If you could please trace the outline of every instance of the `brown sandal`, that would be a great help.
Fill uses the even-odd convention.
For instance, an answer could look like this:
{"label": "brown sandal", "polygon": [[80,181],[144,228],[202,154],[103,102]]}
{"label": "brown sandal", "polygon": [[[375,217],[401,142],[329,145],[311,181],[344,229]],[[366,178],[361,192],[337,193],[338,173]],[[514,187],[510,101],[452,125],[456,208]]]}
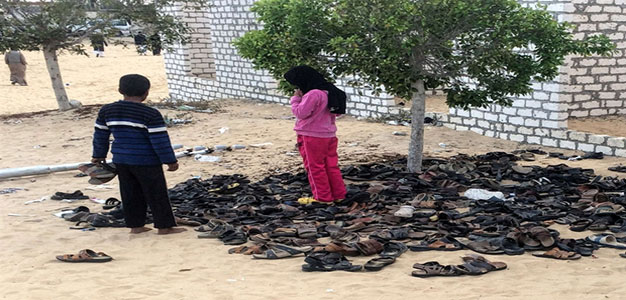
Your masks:
{"label": "brown sandal", "polygon": [[539,253],[535,253],[532,255],[538,257],[551,258],[561,260],[576,260],[581,258],[581,255],[577,253],[573,252],[564,251],[559,249],[555,247],[555,248],[540,254]]}
{"label": "brown sandal", "polygon": [[370,239],[363,241],[359,242],[355,245],[358,250],[362,255],[367,256],[377,254],[383,251],[383,244],[378,241],[374,239]]}
{"label": "brown sandal", "polygon": [[556,242],[554,238],[548,230],[547,228],[541,226],[537,226],[530,229],[530,233],[534,238],[534,239],[539,241],[543,247],[549,247],[554,246]]}
{"label": "brown sandal", "polygon": [[239,246],[229,249],[228,252],[230,254],[240,254],[247,250],[248,248],[248,246]]}
{"label": "brown sandal", "polygon": [[345,244],[341,242],[333,242],[324,247],[324,251],[325,250],[332,253],[339,253],[346,256],[356,256],[360,255],[360,253],[358,249],[352,246]]}
{"label": "brown sandal", "polygon": [[266,243],[271,241],[271,237],[270,237],[269,233],[264,233],[260,234],[250,235],[249,238],[252,241],[262,243]]}
{"label": "brown sandal", "polygon": [[283,237],[296,237],[297,235],[297,230],[294,228],[278,228],[269,234],[269,235],[271,238]]}
{"label": "brown sandal", "polygon": [[315,238],[317,235],[317,229],[314,225],[302,223],[303,224],[299,224],[296,226],[297,236],[300,238]]}
{"label": "brown sandal", "polygon": [[248,247],[247,248],[242,254],[246,255],[261,254],[269,249],[266,245],[256,245]]}

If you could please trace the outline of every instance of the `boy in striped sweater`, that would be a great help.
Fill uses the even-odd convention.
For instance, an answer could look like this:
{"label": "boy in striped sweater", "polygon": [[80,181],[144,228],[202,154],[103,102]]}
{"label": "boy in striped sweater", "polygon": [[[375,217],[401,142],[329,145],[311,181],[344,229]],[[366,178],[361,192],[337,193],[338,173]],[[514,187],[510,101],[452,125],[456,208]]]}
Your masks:
{"label": "boy in striped sweater", "polygon": [[150,82],[146,77],[131,73],[120,78],[119,85],[119,91],[125,99],[105,105],[100,109],[95,123],[92,162],[96,163],[105,161],[109,148],[109,138],[112,133],[114,140],[111,147],[111,151],[118,174],[120,185],[120,191],[126,226],[131,228],[131,233],[141,233],[152,229],[145,227],[147,207],[150,207],[154,221],[154,227],[158,229],[158,234],[167,234],[183,232],[185,228],[178,228],[172,210],[168,195],[162,164],[166,164],[169,171],[176,171],[179,167],[173,151],[163,118],[159,111],[141,103],[147,98],[150,87]]}

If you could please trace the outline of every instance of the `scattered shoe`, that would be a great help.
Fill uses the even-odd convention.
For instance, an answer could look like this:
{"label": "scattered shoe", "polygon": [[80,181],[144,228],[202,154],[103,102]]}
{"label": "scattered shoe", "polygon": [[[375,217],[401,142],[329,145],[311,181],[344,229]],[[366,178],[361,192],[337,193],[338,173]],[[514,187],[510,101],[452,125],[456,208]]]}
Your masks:
{"label": "scattered shoe", "polygon": [[313,252],[306,257],[305,260],[306,264],[302,265],[302,270],[306,272],[319,272],[342,271],[354,272],[361,271],[364,267],[361,265],[354,265],[342,255],[338,253],[331,253],[324,251],[318,252]]}
{"label": "scattered shoe", "polygon": [[576,260],[581,258],[581,255],[577,253],[573,252],[564,251],[559,249],[555,247],[555,248],[552,249],[543,253],[533,253],[533,256],[547,258],[551,258],[561,260]]}
{"label": "scattered shoe", "polygon": [[614,235],[610,234],[598,234],[596,235],[592,235],[586,238],[589,241],[597,244],[601,246],[606,247],[620,249],[626,249],[626,244],[624,243],[619,243],[616,239]]}
{"label": "scattered shoe", "polygon": [[52,195],[50,199],[55,200],[80,200],[89,199],[89,196],[84,195],[80,190],[77,190],[76,192],[70,193],[57,192],[53,195]]}
{"label": "scattered shoe", "polygon": [[92,250],[88,249],[83,249],[85,250],[80,250],[78,254],[68,254],[56,256],[56,259],[64,262],[77,263],[81,262],[84,263],[99,263],[108,262],[112,260],[113,258],[109,256],[102,252],[96,252]]}
{"label": "scattered shoe", "polygon": [[502,262],[492,262],[481,256],[470,254],[462,257],[464,263],[459,265],[442,265],[437,262],[433,261],[421,264],[417,263],[413,265],[414,270],[411,276],[424,278],[426,277],[445,276],[443,277],[457,276],[470,275],[474,276],[479,275],[483,275],[494,271],[505,270],[508,266]]}
{"label": "scattered shoe", "polygon": [[364,265],[364,269],[368,271],[379,271],[383,269],[385,267],[394,263],[396,259],[395,257],[385,257],[381,256],[370,260]]}
{"label": "scattered shoe", "polygon": [[253,257],[259,259],[279,259],[297,256],[299,255],[303,255],[307,252],[311,251],[314,248],[310,247],[291,247],[286,245],[278,244],[272,244],[267,246],[270,248],[264,252],[260,254],[253,254]]}
{"label": "scattered shoe", "polygon": [[401,206],[395,213],[394,211],[394,216],[404,218],[410,218],[412,217],[415,210],[416,210],[415,207],[407,205],[403,205],[405,206]]}

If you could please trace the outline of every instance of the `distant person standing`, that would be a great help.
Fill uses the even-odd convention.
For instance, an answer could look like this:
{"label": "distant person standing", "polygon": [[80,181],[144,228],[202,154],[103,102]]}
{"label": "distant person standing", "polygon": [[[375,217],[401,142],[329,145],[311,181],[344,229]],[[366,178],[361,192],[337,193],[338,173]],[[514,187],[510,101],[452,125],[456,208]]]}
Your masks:
{"label": "distant person standing", "polygon": [[134,36],[134,42],[137,48],[138,53],[141,55],[146,55],[147,47],[147,43],[146,45],[147,40],[145,35],[140,31],[137,35]]}
{"label": "distant person standing", "polygon": [[18,84],[22,86],[28,85],[25,79],[25,74],[27,62],[24,56],[18,49],[13,49],[5,54],[5,63],[9,66],[10,74],[10,80],[12,85]]}
{"label": "distant person standing", "polygon": [[91,44],[94,50],[96,57],[104,57],[105,46],[108,46],[107,42],[102,34],[96,33],[97,34],[93,34],[90,38]]}
{"label": "distant person standing", "polygon": [[160,36],[156,33],[152,35],[151,35],[149,39],[150,45],[153,55],[158,56],[162,53],[161,52],[162,49]]}

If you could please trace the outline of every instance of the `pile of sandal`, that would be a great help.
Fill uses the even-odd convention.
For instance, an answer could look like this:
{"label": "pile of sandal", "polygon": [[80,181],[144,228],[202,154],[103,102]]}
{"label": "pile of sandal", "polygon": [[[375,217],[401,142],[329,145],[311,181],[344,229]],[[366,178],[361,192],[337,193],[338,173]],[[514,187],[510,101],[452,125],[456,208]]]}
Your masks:
{"label": "pile of sandal", "polygon": [[[69,222],[75,223],[75,225],[70,227],[70,229],[78,229],[80,230],[101,227],[126,227],[120,200],[113,198],[108,198],[102,208],[109,211],[97,213],[91,212],[89,208],[85,206],[79,206],[71,210],[63,211],[58,214],[58,216]],[[151,220],[150,213],[147,219]]]}
{"label": "pile of sandal", "polygon": [[[217,239],[228,245],[236,245],[228,253],[248,255],[258,259],[280,259],[305,255],[305,271],[362,270],[379,270],[392,263],[405,251],[452,251],[467,249],[483,254],[519,255],[529,252],[541,257],[569,260],[591,255],[601,247],[619,248],[626,240],[625,179],[598,176],[590,169],[575,168],[562,164],[547,166],[521,166],[518,161],[532,161],[536,155],[547,154],[540,150],[521,150],[514,153],[494,152],[473,156],[459,155],[446,159],[424,159],[422,173],[412,173],[407,170],[405,156],[386,157],[379,162],[345,167],[342,171],[347,184],[348,193],[343,201],[331,205],[317,202],[302,204],[297,200],[311,194],[306,173],[273,174],[255,182],[242,175],[218,175],[206,180],[194,178],[178,184],[168,191],[177,221],[196,225],[199,238]],[[615,240],[608,238],[571,239],[562,237],[552,224],[568,226],[572,231],[592,231],[598,234],[612,235]],[[449,267],[432,264],[423,264],[447,273],[476,275],[478,269],[490,271],[483,260],[463,267]],[[351,265],[347,256],[374,256],[364,267]],[[587,158],[600,158],[590,154]]]}
{"label": "pile of sandal", "polygon": [[[424,161],[424,171],[416,175],[405,170],[406,159],[402,157],[389,158],[387,162],[349,166],[342,170],[348,185],[347,199],[332,205],[318,203],[300,204],[297,199],[310,194],[306,173],[270,175],[259,182],[252,182],[242,175],[216,176],[207,180],[191,179],[172,188],[169,193],[176,215],[180,219],[204,224],[196,229],[200,238],[216,238],[228,245],[243,245],[228,252],[252,255],[258,258],[279,259],[307,253],[336,253],[342,257],[378,255],[386,246],[401,244],[412,251],[453,251],[467,248],[479,253],[517,255],[530,252],[538,256],[559,259],[577,259],[605,246],[585,239],[566,239],[549,226],[555,223],[567,225],[574,231],[612,231],[617,239],[626,237],[626,214],[624,210],[626,181],[618,178],[596,176],[591,169],[572,168],[563,164],[545,167],[517,165],[518,160],[532,161],[535,154],[546,154],[538,151],[495,152],[474,156],[460,155],[447,159],[428,159]],[[381,256],[370,264],[372,270],[394,261],[387,256]],[[462,196],[472,188],[472,196]]]}

